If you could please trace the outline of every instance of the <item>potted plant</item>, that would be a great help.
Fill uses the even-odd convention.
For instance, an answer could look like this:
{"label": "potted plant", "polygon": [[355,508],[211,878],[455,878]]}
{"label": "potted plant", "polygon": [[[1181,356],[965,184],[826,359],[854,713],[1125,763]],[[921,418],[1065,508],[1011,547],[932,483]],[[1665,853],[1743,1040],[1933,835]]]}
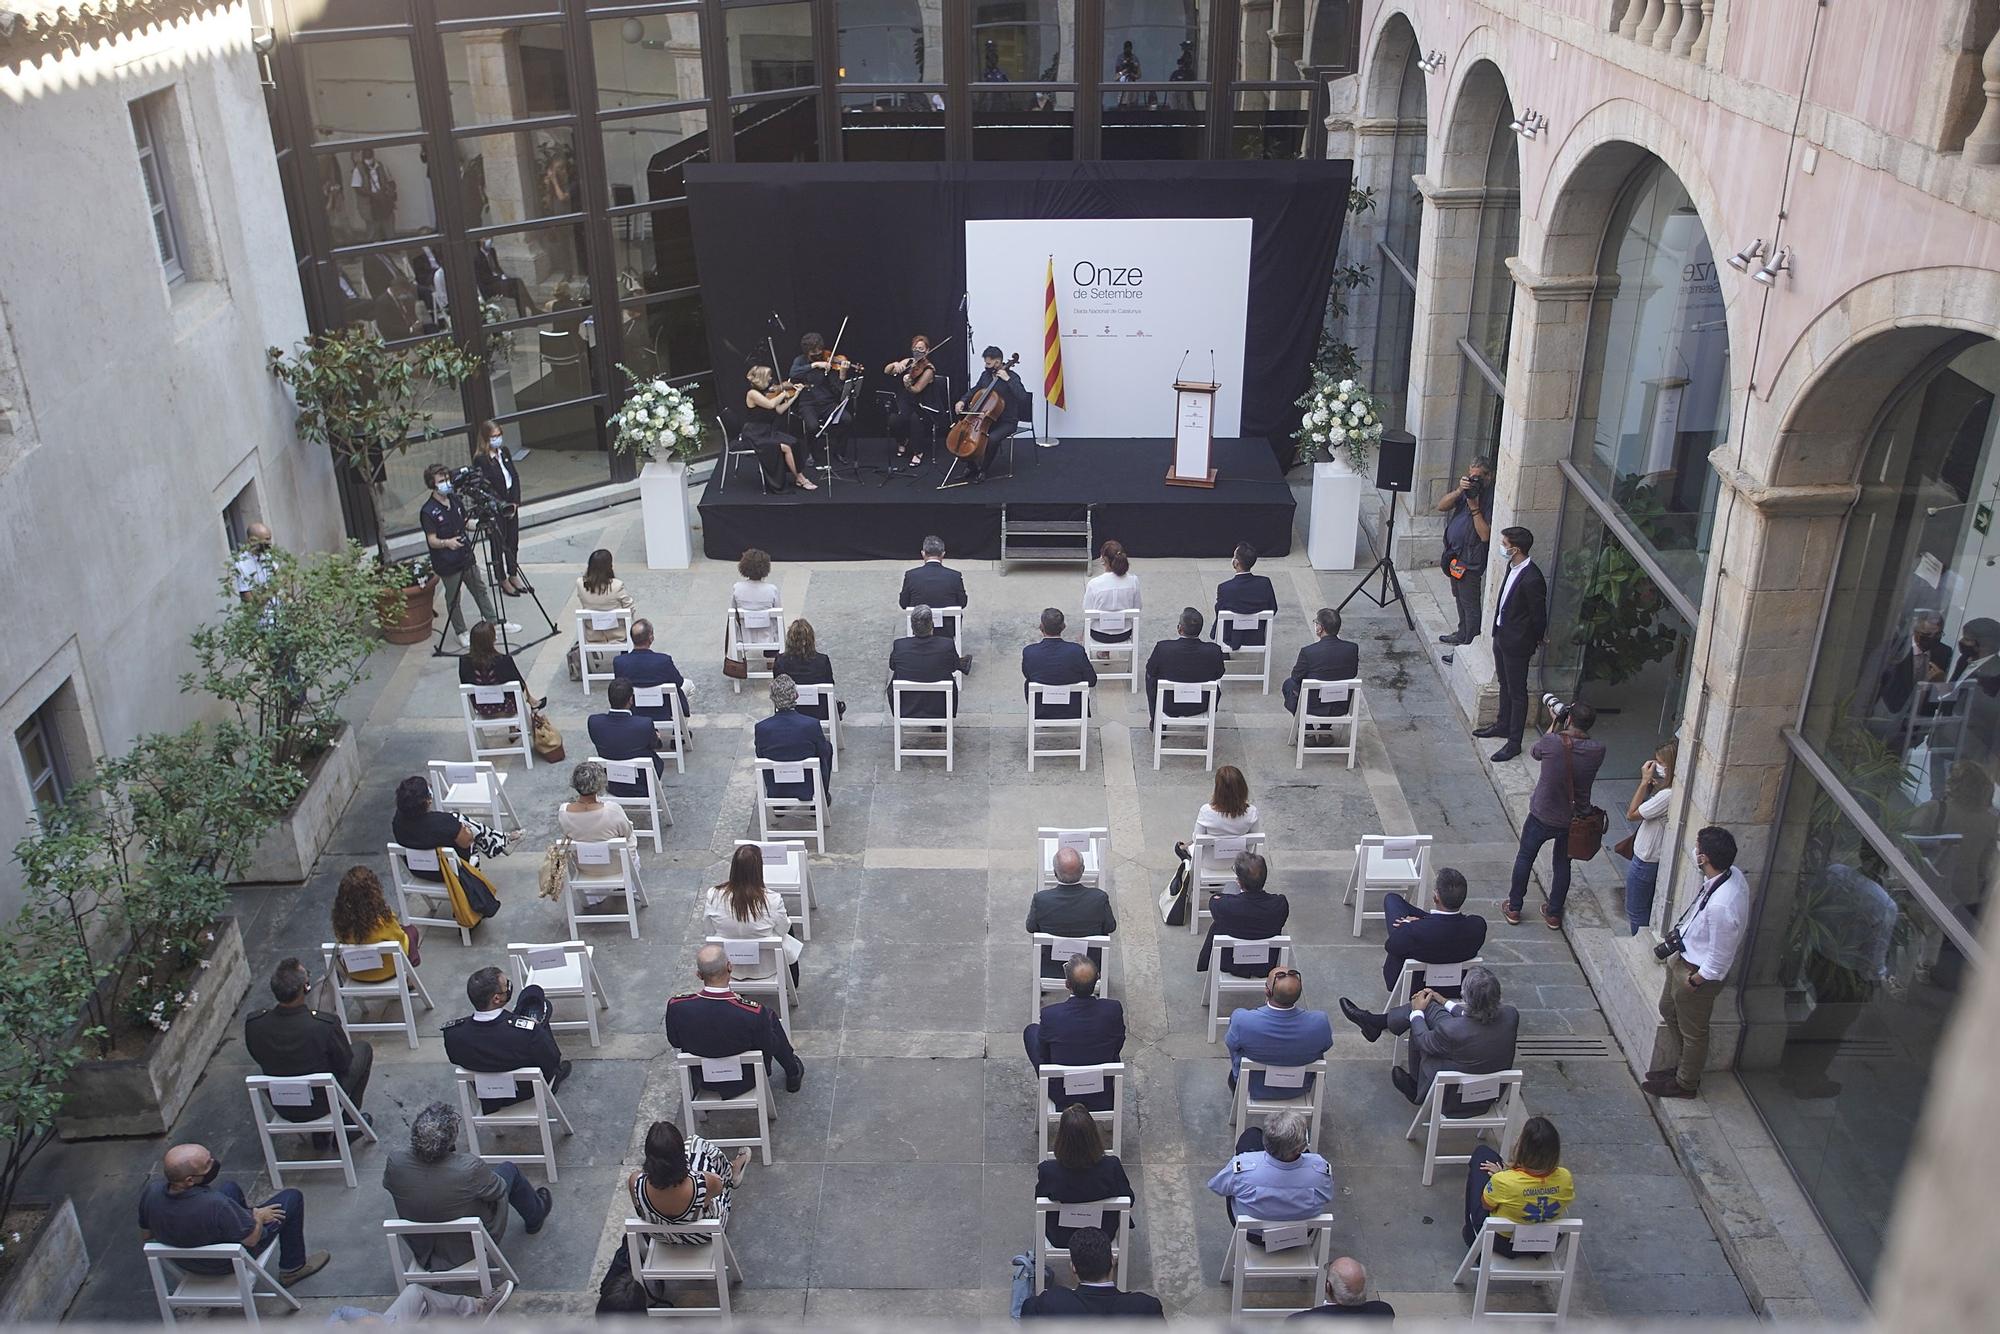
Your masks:
{"label": "potted plant", "polygon": [[645,461],[639,476],[649,569],[684,569],[690,565],[692,545],[688,512],[687,463],[700,452],[703,430],[693,401],[685,391],[659,378],[643,378],[623,364],[618,367],[632,387],[619,412],[610,419],[617,429],[613,449]]}
{"label": "potted plant", "polygon": [[1354,569],[1360,526],[1360,505],[1366,466],[1384,430],[1379,405],[1359,382],[1315,368],[1312,387],[1296,401],[1303,413],[1297,433],[1300,460],[1314,464],[1308,540],[1309,561],[1315,569]]}
{"label": "potted plant", "polygon": [[380,607],[382,638],[389,644],[408,645],[424,642],[430,635],[434,621],[434,593],[438,582],[428,554],[396,563],[387,568],[396,587],[383,595]]}

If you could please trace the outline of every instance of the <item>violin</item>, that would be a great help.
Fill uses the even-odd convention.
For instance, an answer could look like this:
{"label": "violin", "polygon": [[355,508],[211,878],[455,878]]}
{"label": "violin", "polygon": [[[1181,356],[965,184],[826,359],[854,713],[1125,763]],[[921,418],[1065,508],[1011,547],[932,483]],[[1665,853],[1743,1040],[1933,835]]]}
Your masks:
{"label": "violin", "polygon": [[842,353],[832,353],[824,363],[814,363],[816,367],[825,369],[828,374],[844,378],[849,372],[864,372],[865,368],[857,361]]}
{"label": "violin", "polygon": [[[997,378],[994,382],[974,392],[966,401],[964,412],[948,433],[946,447],[951,454],[962,458],[983,457],[988,445],[991,431],[1005,411],[1006,401],[999,388]],[[999,369],[1011,371],[1022,358],[1017,351]]]}

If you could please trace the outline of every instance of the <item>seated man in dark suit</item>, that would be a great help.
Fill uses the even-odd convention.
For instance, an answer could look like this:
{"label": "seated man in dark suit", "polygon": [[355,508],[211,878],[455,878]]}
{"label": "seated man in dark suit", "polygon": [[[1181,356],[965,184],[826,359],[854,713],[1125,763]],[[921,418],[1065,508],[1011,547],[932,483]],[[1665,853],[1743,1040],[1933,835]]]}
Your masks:
{"label": "seated man in dark suit", "polygon": [[[819,761],[821,787],[831,803],[832,747],[820,721],[798,711],[796,687],[789,676],[780,674],[773,678],[769,691],[774,713],[755,725],[753,736],[754,754],[758,759],[790,764],[813,758]],[[813,795],[810,774],[800,783],[781,783],[766,774],[767,794],[774,797],[808,800]]]}
{"label": "seated man in dark suit", "polygon": [[[651,621],[642,618],[633,621],[629,630],[634,649],[615,655],[613,667],[615,677],[629,681],[634,688],[675,687],[682,716],[686,717],[691,711],[684,679],[671,656],[653,650],[655,631]],[[671,723],[670,706],[663,702],[660,706],[634,706],[634,712],[659,724]]]}
{"label": "seated man in dark suit", "polygon": [[[1391,1080],[1411,1104],[1420,1103],[1428,1094],[1432,1078],[1439,1069],[1471,1074],[1491,1074],[1513,1068],[1519,1024],[1518,1009],[1502,1003],[1500,985],[1494,973],[1482,965],[1466,969],[1462,985],[1463,1001],[1449,1002],[1432,990],[1419,991],[1408,1006],[1397,1006],[1382,1014],[1367,1013],[1345,997],[1340,999],[1340,1010],[1372,1044],[1385,1031],[1410,1034],[1409,1068],[1393,1067]],[[1444,1110],[1448,1116],[1482,1115],[1495,1101],[1462,1102],[1455,1087],[1447,1094]]]}
{"label": "seated man in dark suit", "polygon": [[[1046,608],[1040,618],[1041,638],[1024,646],[1022,654],[1025,699],[1030,683],[1052,686],[1095,685],[1099,676],[1083,646],[1063,639],[1065,619],[1060,609]],[[1082,716],[1083,702],[1080,697],[1067,704],[1043,704],[1036,715],[1041,718],[1078,718]]]}
{"label": "seated man in dark suit", "polygon": [[[1292,671],[1281,687],[1285,708],[1294,715],[1298,712],[1301,683],[1306,680],[1341,681],[1357,678],[1359,671],[1359,652],[1357,644],[1339,637],[1342,621],[1340,611],[1322,607],[1315,615],[1314,625],[1315,641],[1301,649]],[[1311,716],[1346,716],[1350,710],[1350,700],[1331,702],[1316,697],[1309,709]]]}
{"label": "seated man in dark suit", "polygon": [[[1487,923],[1483,916],[1461,912],[1469,891],[1464,875],[1453,867],[1440,867],[1434,876],[1433,907],[1427,912],[1420,910],[1394,891],[1383,896],[1384,918],[1387,928],[1383,974],[1385,985],[1394,988],[1405,959],[1434,964],[1462,963],[1478,956],[1487,934]],[[1436,987],[1437,992],[1452,1000],[1459,988]],[[1423,975],[1419,972],[1412,982],[1421,985]]]}
{"label": "seated man in dark suit", "polygon": [[[1072,939],[1115,933],[1118,920],[1104,889],[1080,884],[1085,867],[1082,855],[1075,848],[1060,848],[1054,855],[1052,867],[1057,885],[1037,890],[1032,899],[1024,927],[1030,934],[1043,933]],[[1047,977],[1062,976],[1062,967],[1045,945],[1041,952],[1041,975]],[[1093,961],[1101,963],[1096,957],[1097,951],[1092,952]]]}
{"label": "seated man in dark suit", "polygon": [[[586,728],[595,753],[601,759],[619,761],[646,759],[653,764],[657,776],[664,772],[664,759],[657,754],[658,736],[652,719],[633,713],[633,687],[630,681],[617,677],[607,687],[609,712],[589,715]],[[644,797],[644,785],[636,783],[608,783],[607,790],[611,795],[623,797]]]}
{"label": "seated man in dark suit", "polygon": [[[1269,868],[1265,858],[1253,852],[1238,853],[1233,865],[1238,887],[1234,892],[1212,894],[1208,907],[1213,921],[1199,951],[1196,968],[1199,973],[1208,971],[1213,941],[1216,935],[1227,935],[1243,941],[1262,940],[1283,933],[1290,912],[1287,896],[1265,891]],[[1225,947],[1217,964],[1225,973],[1241,977],[1264,977],[1276,963],[1269,955],[1253,962],[1235,963],[1232,949]]]}
{"label": "seated man in dark suit", "polygon": [[[1192,607],[1183,609],[1178,622],[1176,639],[1158,641],[1147,661],[1144,675],[1149,721],[1157,708],[1157,683],[1162,680],[1192,684],[1220,680],[1226,671],[1226,659],[1222,648],[1201,638],[1204,620],[1200,612]],[[1192,716],[1203,712],[1203,704],[1181,703],[1168,699],[1163,708],[1168,717]]]}
{"label": "seated man in dark suit", "polygon": [[[899,607],[910,609],[920,604],[935,608],[967,606],[967,594],[962,575],[944,565],[945,547],[941,539],[935,535],[925,537],[921,546],[923,563],[905,572],[899,595]],[[952,626],[940,627],[948,632]]]}
{"label": "seated man in dark suit", "polygon": [[[776,1011],[745,999],[731,990],[732,969],[722,945],[708,942],[696,951],[696,972],[702,984],[700,991],[670,997],[665,1014],[665,1030],[672,1046],[681,1053],[715,1059],[761,1050],[765,1055],[767,1073],[773,1063],[784,1069],[786,1092],[799,1092],[805,1070]],[[695,1091],[711,1089],[726,1100],[747,1093],[752,1086],[751,1079],[707,1085],[698,1068],[689,1073]]]}
{"label": "seated man in dark suit", "polygon": [[[1279,608],[1274,588],[1268,577],[1251,573],[1258,558],[1257,551],[1247,543],[1240,543],[1235,549],[1232,566],[1236,573],[1217,587],[1215,611],[1243,614],[1274,612]],[[1264,629],[1230,630],[1223,638],[1230,649],[1261,646],[1264,642]]]}
{"label": "seated man in dark suit", "polygon": [[[956,649],[949,638],[933,633],[934,623],[933,613],[928,605],[920,603],[909,607],[912,635],[897,639],[892,646],[889,665],[891,681],[922,682],[950,681],[960,666]],[[903,716],[907,718],[941,718],[945,716],[944,702],[937,694],[926,693],[908,698]],[[884,691],[894,709],[894,693],[892,684]],[[955,686],[952,695],[954,706],[958,698]]]}
{"label": "seated man in dark suit", "polygon": [[[441,1030],[446,1056],[453,1064],[473,1072],[504,1072],[531,1066],[540,1068],[553,1093],[571,1071],[571,1062],[563,1058],[549,1022],[554,1008],[539,985],[524,987],[513,1010],[505,1008],[514,997],[512,980],[501,969],[490,966],[474,971],[465,987],[476,1013],[446,1022]],[[514,1099],[481,1098],[482,1111],[490,1113],[533,1095],[529,1084],[516,1083]]]}
{"label": "seated man in dark suit", "polygon": [[[284,1077],[329,1073],[358,1109],[364,1097],[372,1069],[373,1049],[368,1041],[351,1042],[336,1015],[310,1009],[307,1003],[310,975],[296,956],[281,960],[268,983],[277,1004],[245,1018],[244,1046],[264,1076]],[[279,1118],[294,1122],[315,1120],[327,1116],[329,1099],[325,1093],[316,1088],[309,1103],[302,1106],[275,1105]],[[319,1132],[310,1137],[316,1150],[332,1148],[331,1133]]]}
{"label": "seated man in dark suit", "polygon": [[[1066,961],[1063,974],[1070,997],[1041,1009],[1039,1019],[1024,1028],[1024,1041],[1032,1072],[1044,1065],[1095,1065],[1119,1062],[1127,1031],[1120,1002],[1097,996],[1098,966],[1085,955],[1077,955]],[[1110,1089],[1091,1094],[1063,1095],[1063,1103],[1079,1102],[1092,1111],[1107,1111],[1112,1107]]]}
{"label": "seated man in dark suit", "polygon": [[1029,1296],[1021,1307],[1021,1317],[1050,1317],[1072,1319],[1084,1317],[1165,1318],[1159,1299],[1144,1292],[1119,1290],[1115,1285],[1112,1244],[1108,1235],[1099,1228],[1080,1228],[1071,1233],[1068,1250],[1079,1284],[1073,1289],[1052,1285],[1040,1293]]}

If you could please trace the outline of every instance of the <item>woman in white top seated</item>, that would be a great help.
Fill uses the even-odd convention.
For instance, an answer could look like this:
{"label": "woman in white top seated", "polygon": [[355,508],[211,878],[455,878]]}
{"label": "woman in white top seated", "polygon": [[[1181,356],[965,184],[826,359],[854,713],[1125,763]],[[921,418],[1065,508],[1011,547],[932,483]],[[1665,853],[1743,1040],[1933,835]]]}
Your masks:
{"label": "woman in white top seated", "polygon": [[[586,611],[607,612],[617,610],[633,610],[634,601],[614,572],[612,552],[601,547],[590,554],[585,574],[578,578],[576,588],[580,608]],[[629,631],[629,621],[623,630],[616,628],[605,629],[585,628],[585,638],[591,642],[602,642],[622,639]]]}
{"label": "woman in white top seated", "polygon": [[1189,841],[1175,844],[1175,854],[1184,861],[1190,857],[1190,844],[1194,838],[1206,835],[1216,837],[1236,837],[1261,831],[1259,810],[1249,799],[1247,780],[1239,769],[1232,765],[1222,765],[1216,771],[1213,789],[1209,801],[1199,808],[1193,833]]}
{"label": "woman in white top seated", "polygon": [[[740,940],[774,936],[780,938],[795,986],[799,979],[798,961],[804,945],[789,934],[790,920],[781,895],[766,890],[764,878],[764,863],[761,849],[754,844],[737,847],[732,858],[728,880],[707,890],[703,904],[711,936]],[[731,964],[732,975],[741,979],[761,979],[771,977],[774,970],[757,964]]]}
{"label": "woman in white top seated", "polygon": [[[1103,572],[1087,581],[1083,602],[1084,611],[1135,612],[1142,608],[1139,578],[1129,572],[1129,559],[1121,543],[1114,539],[1103,543],[1100,554]],[[1125,643],[1133,638],[1129,620],[1124,631],[1099,631],[1093,628],[1087,634],[1088,641],[1099,643]]]}
{"label": "woman in white top seated", "polygon": [[[781,598],[777,586],[769,580],[772,562],[769,554],[755,547],[744,551],[738,562],[739,580],[731,587],[731,612],[768,612],[781,606]],[[782,647],[781,628],[776,617],[769,617],[763,625],[746,624],[741,627],[739,642],[745,645],[768,646],[770,655],[775,655]]]}
{"label": "woman in white top seated", "polygon": [[[561,835],[575,843],[610,843],[628,841],[633,833],[633,827],[624,809],[620,805],[602,800],[608,778],[605,765],[593,760],[586,760],[573,767],[571,782],[577,798],[559,807],[558,824]],[[620,881],[624,869],[616,852],[605,864],[574,864],[571,874],[574,880],[584,884],[585,907],[593,907],[605,900],[609,894],[590,892],[589,880]]]}

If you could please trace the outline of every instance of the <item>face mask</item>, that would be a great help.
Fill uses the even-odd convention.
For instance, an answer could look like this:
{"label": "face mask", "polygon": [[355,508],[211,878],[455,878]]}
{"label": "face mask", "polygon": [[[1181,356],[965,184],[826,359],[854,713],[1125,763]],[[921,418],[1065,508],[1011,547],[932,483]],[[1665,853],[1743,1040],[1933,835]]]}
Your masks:
{"label": "face mask", "polygon": [[1979,644],[1961,640],[1958,646],[1960,652],[1967,656],[1976,656],[1979,652]]}
{"label": "face mask", "polygon": [[504,437],[496,436],[489,439],[489,447],[497,452],[504,446]]}
{"label": "face mask", "polygon": [[436,483],[436,491],[441,495],[448,496],[452,494],[452,486],[449,480],[441,480]]}
{"label": "face mask", "polygon": [[1707,872],[1703,866],[1701,855],[1698,850],[1690,853],[1690,860],[1697,870],[1706,876]]}
{"label": "face mask", "polygon": [[199,1179],[199,1184],[206,1186],[214,1182],[222,1171],[222,1161],[218,1158],[212,1158],[210,1166],[206,1173]]}

